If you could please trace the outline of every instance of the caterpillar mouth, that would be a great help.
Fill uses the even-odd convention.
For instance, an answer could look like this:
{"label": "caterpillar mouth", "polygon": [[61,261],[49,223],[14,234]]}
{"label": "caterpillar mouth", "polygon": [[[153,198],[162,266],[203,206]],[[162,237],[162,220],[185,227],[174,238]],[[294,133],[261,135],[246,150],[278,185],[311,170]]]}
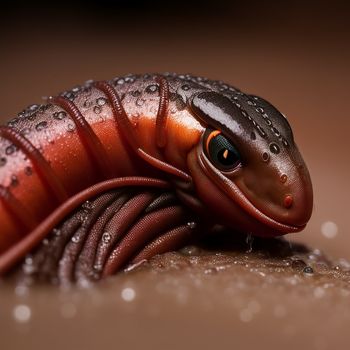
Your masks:
{"label": "caterpillar mouth", "polygon": [[220,172],[215,169],[211,164],[204,159],[202,155],[199,158],[201,167],[205,172],[218,186],[225,194],[231,200],[236,204],[246,213],[250,216],[258,221],[262,224],[277,232],[273,235],[282,235],[288,233],[292,233],[301,231],[305,228],[306,224],[298,225],[293,225],[284,223],[276,220],[272,217],[267,215],[259,209],[249,200],[235,183],[227,178]]}
{"label": "caterpillar mouth", "polygon": [[248,214],[263,224],[269,227],[274,230],[278,231],[280,234],[284,234],[289,233],[298,232],[302,230],[306,227],[306,224],[300,225],[294,225],[286,224],[282,222],[278,221],[267,215],[260,210],[251,202],[249,200],[236,185],[232,182],[229,187],[225,189],[226,194],[237,204]]}

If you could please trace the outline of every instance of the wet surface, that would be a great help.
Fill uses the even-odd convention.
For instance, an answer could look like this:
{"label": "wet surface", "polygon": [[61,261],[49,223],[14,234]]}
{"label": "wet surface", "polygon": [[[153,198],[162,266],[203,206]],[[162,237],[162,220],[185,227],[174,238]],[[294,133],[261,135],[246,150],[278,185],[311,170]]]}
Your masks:
{"label": "wet surface", "polygon": [[212,9],[203,18],[203,13],[178,11],[182,18],[175,22],[163,13],[141,14],[135,19],[133,13],[113,18],[94,12],[83,17],[80,10],[65,18],[67,11],[58,18],[52,14],[28,16],[24,11],[7,14],[1,23],[0,90],[1,121],[8,120],[27,105],[40,102],[41,97],[59,92],[90,79],[107,79],[130,72],[187,72],[225,81],[243,90],[266,98],[287,116],[302,154],[310,170],[315,196],[314,214],[304,232],[286,236],[288,240],[302,245],[289,247],[289,243],[253,242],[252,253],[243,238],[233,245],[215,246],[213,242],[209,251],[191,247],[180,253],[170,253],[159,257],[131,272],[118,275],[89,289],[64,291],[48,286],[35,286],[28,289],[13,282],[1,282],[0,299],[0,325],[1,349],[74,348],[94,349],[113,346],[125,349],[178,348],[297,349],[348,349],[350,316],[350,242],[348,210],[350,168],[349,157],[350,140],[348,136],[350,123],[348,105],[350,86],[349,63],[350,59],[348,7],[339,2],[330,5],[320,1],[305,7],[294,2],[287,9],[279,5],[264,8],[257,1],[251,8],[241,2],[223,13]]}
{"label": "wet surface", "polygon": [[221,240],[215,239],[202,246],[189,246],[179,251],[158,256],[127,273],[123,273],[102,282],[91,288],[62,290],[44,285],[37,285],[29,288],[14,281],[3,283],[1,287],[0,307],[1,311],[0,328],[4,336],[2,342],[6,349],[49,347],[55,349],[84,347],[88,349],[113,345],[127,349],[132,349],[141,346],[146,349],[165,347],[171,349],[198,347],[210,349],[219,344],[221,348],[237,347],[241,349],[250,348],[259,340],[259,348],[264,349],[280,346],[290,349],[298,347],[313,349],[342,348],[344,340],[348,338],[348,325],[350,321],[350,263],[342,259],[333,260],[316,250],[282,240],[275,240],[246,242],[245,236],[229,240],[226,235]]}

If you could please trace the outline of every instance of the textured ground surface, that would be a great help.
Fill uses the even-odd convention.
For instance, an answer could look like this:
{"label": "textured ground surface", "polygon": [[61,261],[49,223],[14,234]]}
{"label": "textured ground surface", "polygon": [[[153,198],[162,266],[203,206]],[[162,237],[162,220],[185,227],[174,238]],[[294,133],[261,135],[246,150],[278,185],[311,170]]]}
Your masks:
{"label": "textured ground surface", "polygon": [[114,344],[124,349],[181,348],[194,348],[211,349],[215,347],[244,349],[253,348],[258,344],[260,349],[270,349],[280,346],[286,349],[304,348],[313,349],[343,349],[350,340],[348,329],[350,322],[350,263],[344,260],[331,260],[317,250],[312,251],[304,246],[291,244],[287,241],[255,241],[247,243],[244,237],[235,238],[233,242],[225,237],[219,241],[209,242],[206,247],[187,246],[180,252],[169,253],[155,258],[130,272],[113,277],[91,288],[83,289],[60,290],[54,287],[36,286],[28,288],[13,281],[2,282],[0,302],[0,325],[2,341],[5,349],[16,349],[25,347],[29,349],[47,348],[56,349],[83,347],[87,349],[103,348]]}

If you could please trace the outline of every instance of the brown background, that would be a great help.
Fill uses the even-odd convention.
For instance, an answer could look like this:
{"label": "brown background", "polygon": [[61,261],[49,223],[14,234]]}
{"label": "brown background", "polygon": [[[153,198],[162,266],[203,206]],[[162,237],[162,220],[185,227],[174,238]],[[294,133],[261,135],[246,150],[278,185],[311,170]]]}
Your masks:
{"label": "brown background", "polygon": [[[40,97],[51,95],[89,79],[105,79],[131,72],[188,72],[226,81],[246,91],[263,96],[274,104],[290,119],[298,144],[310,169],[315,191],[315,207],[313,217],[305,231],[287,237],[307,244],[313,249],[318,248],[333,257],[350,259],[349,205],[350,95],[349,5],[339,1],[266,1],[173,1],[89,1],[72,3],[63,1],[42,5],[37,2],[3,1],[0,15],[0,93],[1,121],[8,120],[29,104],[40,102]],[[313,280],[294,275],[279,275],[278,268],[263,284],[254,272],[230,270],[220,277],[206,277],[204,260],[201,273],[178,271],[157,275],[150,272],[138,277],[121,275],[101,289],[68,294],[48,293],[46,289],[23,297],[16,296],[11,288],[0,296],[0,342],[8,349],[49,347],[53,349],[106,347],[112,344],[121,348],[175,348],[270,348],[348,349],[349,290],[315,276]],[[15,305],[24,303],[32,308],[32,320],[27,324],[18,324],[12,316]],[[331,220],[338,225],[338,233],[332,240],[321,234],[321,224]],[[119,297],[125,285],[136,289],[136,303],[125,304]],[[246,323],[246,307],[255,309],[254,319]],[[72,315],[72,308],[77,310],[77,315]]]}

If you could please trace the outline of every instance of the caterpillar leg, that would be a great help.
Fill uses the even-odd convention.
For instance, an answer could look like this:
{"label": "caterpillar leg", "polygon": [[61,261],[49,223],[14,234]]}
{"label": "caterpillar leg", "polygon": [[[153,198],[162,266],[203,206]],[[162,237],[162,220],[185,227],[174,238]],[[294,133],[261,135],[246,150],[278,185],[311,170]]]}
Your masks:
{"label": "caterpillar leg", "polygon": [[26,258],[23,264],[23,276],[30,279],[66,285],[76,283],[84,286],[90,283],[113,274],[130,264],[134,264],[158,254],[179,248],[188,242],[197,230],[193,221],[194,215],[183,206],[174,194],[167,189],[137,187],[133,188],[127,187],[107,191],[90,200],[86,201],[54,228],[30,256]]}

